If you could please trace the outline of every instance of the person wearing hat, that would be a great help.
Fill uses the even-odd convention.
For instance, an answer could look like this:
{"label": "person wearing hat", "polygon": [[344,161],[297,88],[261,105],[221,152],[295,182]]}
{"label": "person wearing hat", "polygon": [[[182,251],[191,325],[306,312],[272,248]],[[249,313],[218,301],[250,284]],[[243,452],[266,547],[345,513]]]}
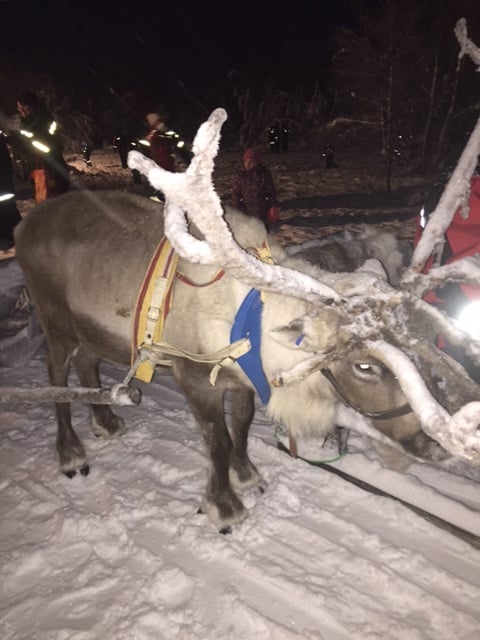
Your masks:
{"label": "person wearing hat", "polygon": [[63,157],[62,146],[56,122],[39,96],[33,91],[27,90],[20,93],[17,99],[17,110],[20,116],[21,127],[18,138],[21,142],[18,146],[18,152],[23,158],[28,175],[33,181],[35,193],[35,202],[38,203],[48,198],[59,195],[69,190],[70,186],[70,179],[68,167]]}
{"label": "person wearing hat", "polygon": [[248,148],[243,155],[243,166],[235,177],[233,183],[231,197],[231,205],[248,215],[258,218],[264,222],[268,229],[268,223],[278,220],[278,203],[273,178],[269,170],[263,165],[260,152],[253,148]]}

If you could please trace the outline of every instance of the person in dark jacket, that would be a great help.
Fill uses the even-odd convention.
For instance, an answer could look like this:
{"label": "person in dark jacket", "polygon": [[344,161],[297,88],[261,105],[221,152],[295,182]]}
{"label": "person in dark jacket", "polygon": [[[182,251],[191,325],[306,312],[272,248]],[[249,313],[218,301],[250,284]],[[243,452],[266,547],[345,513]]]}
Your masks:
{"label": "person in dark jacket", "polygon": [[[258,218],[268,225],[271,220],[271,213],[278,214],[278,205],[276,191],[271,173],[261,162],[261,157],[258,151],[253,148],[248,148],[243,155],[243,166],[234,179],[232,189],[231,200],[232,206],[249,215]],[[273,209],[274,211],[268,214]]]}
{"label": "person in dark jacket", "polygon": [[[117,152],[123,169],[128,169],[128,155],[130,151],[135,150],[148,155],[145,127],[140,125],[134,118],[128,117],[124,117],[118,121],[113,141],[113,145]],[[138,170],[134,169],[131,172],[134,184],[142,184],[142,177]]]}
{"label": "person in dark jacket", "polygon": [[70,182],[68,167],[63,157],[63,149],[56,122],[38,95],[31,91],[24,91],[17,98],[17,110],[20,115],[21,127],[18,147],[15,152],[20,154],[26,166],[27,173],[34,183],[36,203],[51,197],[59,195],[69,190]]}
{"label": "person in dark jacket", "polygon": [[13,171],[13,166],[8,145],[7,137],[0,131],[0,250],[8,250],[14,245],[13,230],[21,218],[16,205]]}

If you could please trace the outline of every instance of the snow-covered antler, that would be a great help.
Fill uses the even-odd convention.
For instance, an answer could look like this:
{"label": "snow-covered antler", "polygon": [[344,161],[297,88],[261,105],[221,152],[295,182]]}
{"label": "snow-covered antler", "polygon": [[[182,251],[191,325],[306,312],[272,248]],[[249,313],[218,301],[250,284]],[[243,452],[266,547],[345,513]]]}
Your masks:
{"label": "snow-covered antler", "polygon": [[471,402],[465,405],[451,416],[432,396],[429,392],[424,381],[411,361],[402,351],[383,341],[379,341],[368,344],[369,352],[379,360],[395,370],[400,385],[412,409],[420,419],[423,431],[440,443],[444,448],[454,455],[478,464],[480,460],[480,402]]}
{"label": "snow-covered antler", "polygon": [[480,66],[480,49],[467,37],[467,24],[465,18],[462,18],[457,21],[454,31],[461,48],[459,53],[459,57],[463,57],[465,54],[469,56],[476,65]]}
{"label": "snow-covered antler", "polygon": [[403,291],[412,293],[419,297],[423,296],[429,291],[446,283],[458,283],[478,285],[480,281],[480,253],[473,256],[469,256],[454,262],[440,266],[431,268],[428,273],[424,274],[412,269],[407,270],[402,276],[401,283]]}
{"label": "snow-covered antler", "polygon": [[[277,292],[310,301],[321,301],[329,303],[340,298],[334,288],[289,268],[262,263],[239,246],[234,239],[223,217],[223,208],[212,182],[214,159],[218,150],[221,127],[226,118],[226,112],[220,108],[213,111],[208,120],[201,125],[194,140],[193,149],[194,156],[186,172],[174,174],[163,170],[151,160],[137,152],[129,152],[128,165],[146,175],[152,185],[166,194],[165,217],[165,232],[177,252],[185,259],[203,264],[219,264],[238,279],[267,291]],[[204,236],[206,240],[198,240],[189,233],[185,212]]]}
{"label": "snow-covered antler", "polygon": [[[464,205],[467,201],[470,190],[470,180],[477,164],[480,151],[480,117],[475,127],[453,173],[450,178],[444,191],[435,209],[431,215],[420,240],[414,252],[409,270],[420,272],[430,256],[443,241],[443,236],[451,222],[456,211],[460,205]],[[468,39],[466,22],[463,17],[456,24],[455,33],[461,49],[458,56],[469,55],[475,64],[480,65],[480,50]]]}

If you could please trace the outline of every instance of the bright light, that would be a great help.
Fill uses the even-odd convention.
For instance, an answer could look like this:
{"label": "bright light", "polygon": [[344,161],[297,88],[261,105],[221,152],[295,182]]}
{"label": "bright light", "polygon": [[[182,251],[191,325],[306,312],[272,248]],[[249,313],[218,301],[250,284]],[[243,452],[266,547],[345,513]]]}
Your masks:
{"label": "bright light", "polygon": [[0,194],[0,202],[3,202],[11,199],[15,197],[16,196],[12,193],[2,193],[4,194]]}
{"label": "bright light", "polygon": [[459,328],[476,340],[480,340],[480,300],[476,300],[469,303],[462,308],[459,313],[455,323]]}
{"label": "bright light", "polygon": [[48,153],[50,150],[50,148],[46,145],[41,142],[34,140],[33,142],[32,140],[32,145],[36,148],[44,153]]}
{"label": "bright light", "polygon": [[420,226],[423,230],[425,228],[427,220],[426,219],[425,213],[425,209],[423,206],[422,208],[419,215],[420,215]]}
{"label": "bright light", "polygon": [[141,139],[137,142],[142,145],[148,147],[150,146],[150,142],[145,139]]}
{"label": "bright light", "polygon": [[23,130],[20,130],[20,134],[24,136],[29,138],[33,138],[34,134],[32,132],[25,130],[21,129]]}
{"label": "bright light", "polygon": [[57,125],[56,121],[52,121],[49,127],[48,132],[51,135],[53,135],[57,129]]}
{"label": "bright light", "polygon": [[183,148],[185,143],[183,143],[185,142],[181,140],[176,144],[177,148]]}

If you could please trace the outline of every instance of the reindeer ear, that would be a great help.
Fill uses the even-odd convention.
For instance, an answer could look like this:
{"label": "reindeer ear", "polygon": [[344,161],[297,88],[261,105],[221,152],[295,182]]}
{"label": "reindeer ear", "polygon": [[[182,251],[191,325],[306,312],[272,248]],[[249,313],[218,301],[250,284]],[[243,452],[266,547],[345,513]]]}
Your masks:
{"label": "reindeer ear", "polygon": [[291,321],[288,325],[277,327],[270,331],[270,336],[278,343],[288,348],[296,350],[300,350],[311,353],[320,353],[329,351],[334,347],[336,343],[339,319],[337,314],[327,312],[313,315],[306,315]]}

